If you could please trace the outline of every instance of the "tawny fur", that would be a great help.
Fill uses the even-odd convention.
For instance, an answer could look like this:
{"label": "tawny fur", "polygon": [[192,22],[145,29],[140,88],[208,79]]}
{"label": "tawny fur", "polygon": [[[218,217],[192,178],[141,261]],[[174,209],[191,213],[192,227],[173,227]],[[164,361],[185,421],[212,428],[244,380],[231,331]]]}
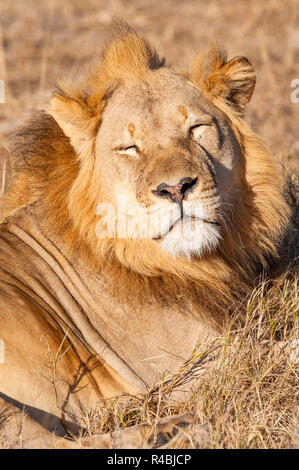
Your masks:
{"label": "tawny fur", "polygon": [[[46,220],[51,231],[60,234],[63,238],[66,251],[79,253],[94,270],[103,270],[112,279],[118,279],[117,291],[128,297],[133,293],[135,301],[145,295],[155,298],[175,295],[178,289],[188,296],[200,298],[220,323],[232,302],[243,297],[253,285],[256,275],[277,256],[279,244],[288,224],[290,210],[282,195],[282,180],[271,156],[258,138],[246,125],[243,118],[244,104],[249,101],[254,87],[255,77],[253,68],[245,58],[236,58],[228,62],[225,54],[215,49],[203,54],[193,63],[190,74],[183,74],[198,87],[210,101],[225,114],[243,151],[243,161],[240,177],[242,192],[231,211],[231,224],[227,225],[219,250],[200,259],[174,259],[162,253],[152,240],[122,240],[98,239],[95,233],[97,219],[95,212],[98,201],[94,199],[100,189],[94,175],[95,153],[95,140],[105,106],[113,89],[126,80],[137,81],[149,76],[155,81],[155,71],[164,66],[156,51],[133,31],[125,28],[106,49],[102,61],[82,84],[72,87],[63,82],[53,96],[49,110],[52,116],[46,113],[37,114],[28,126],[18,132],[11,147],[16,175],[16,181],[6,200],[6,215],[16,208],[37,201],[43,206]],[[58,116],[60,128],[52,117]]]}

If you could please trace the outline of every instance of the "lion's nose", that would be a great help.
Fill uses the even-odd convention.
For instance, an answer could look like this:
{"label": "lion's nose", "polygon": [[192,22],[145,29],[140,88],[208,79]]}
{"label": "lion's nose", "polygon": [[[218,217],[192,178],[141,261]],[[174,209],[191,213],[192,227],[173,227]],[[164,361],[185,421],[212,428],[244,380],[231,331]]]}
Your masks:
{"label": "lion's nose", "polygon": [[186,177],[188,178],[183,178],[175,185],[167,185],[166,183],[162,183],[157,186],[156,190],[152,190],[152,193],[159,197],[168,198],[175,202],[181,204],[187,193],[194,189],[198,182],[198,178],[194,178]]}

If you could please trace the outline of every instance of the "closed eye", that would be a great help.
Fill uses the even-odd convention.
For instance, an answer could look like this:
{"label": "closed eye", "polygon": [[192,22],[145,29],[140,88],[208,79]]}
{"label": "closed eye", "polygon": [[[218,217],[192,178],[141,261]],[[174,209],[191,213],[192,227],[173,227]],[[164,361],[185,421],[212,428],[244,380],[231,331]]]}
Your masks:
{"label": "closed eye", "polygon": [[190,138],[195,141],[200,142],[202,138],[208,127],[210,127],[210,125],[208,124],[198,124],[191,127],[190,126],[189,132]]}
{"label": "closed eye", "polygon": [[133,145],[132,146],[124,147],[120,146],[115,149],[118,154],[131,156],[132,157],[137,157],[139,153],[139,150],[137,146]]}

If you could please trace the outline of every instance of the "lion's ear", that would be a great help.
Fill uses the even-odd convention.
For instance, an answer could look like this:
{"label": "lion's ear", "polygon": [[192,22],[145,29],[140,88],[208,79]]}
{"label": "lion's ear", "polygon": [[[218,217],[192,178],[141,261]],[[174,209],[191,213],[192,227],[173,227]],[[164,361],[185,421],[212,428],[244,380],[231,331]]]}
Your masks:
{"label": "lion's ear", "polygon": [[255,71],[247,58],[243,57],[236,57],[227,62],[227,54],[215,48],[203,54],[191,65],[191,74],[193,81],[213,98],[222,98],[228,103],[234,106],[239,113],[244,113],[246,104],[250,101],[254,90],[256,79]]}
{"label": "lion's ear", "polygon": [[47,112],[52,115],[67,137],[69,137],[71,143],[77,153],[80,154],[86,144],[92,140],[96,133],[97,126],[99,119],[96,111],[92,108],[81,98],[79,94],[68,94],[60,90],[53,93],[53,95],[49,107],[47,108]]}

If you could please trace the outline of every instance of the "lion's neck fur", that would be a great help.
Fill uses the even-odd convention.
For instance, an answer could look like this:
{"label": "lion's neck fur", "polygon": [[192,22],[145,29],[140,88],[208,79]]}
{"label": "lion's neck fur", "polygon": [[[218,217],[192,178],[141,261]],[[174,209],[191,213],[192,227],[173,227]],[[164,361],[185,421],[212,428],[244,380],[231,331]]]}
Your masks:
{"label": "lion's neck fur", "polygon": [[175,302],[184,308],[191,303],[198,305],[198,309],[213,317],[217,323],[221,322],[236,300],[243,298],[253,285],[255,278],[261,267],[266,268],[269,259],[277,256],[277,248],[288,221],[289,210],[281,194],[281,182],[273,166],[272,159],[259,140],[247,127],[242,120],[232,116],[231,124],[244,153],[244,165],[240,196],[233,209],[233,217],[218,251],[201,259],[174,259],[162,254],[153,241],[136,241],[98,239],[95,232],[97,220],[95,195],[99,194],[93,170],[94,158],[92,141],[86,150],[86,155],[81,156],[79,160],[65,135],[50,115],[41,112],[28,126],[17,133],[11,147],[16,175],[15,183],[6,197],[6,216],[19,207],[36,202],[43,214],[44,222],[52,236],[60,239],[65,252],[85,260],[91,271],[101,273],[115,291],[115,295],[131,302],[132,298],[154,302]]}

